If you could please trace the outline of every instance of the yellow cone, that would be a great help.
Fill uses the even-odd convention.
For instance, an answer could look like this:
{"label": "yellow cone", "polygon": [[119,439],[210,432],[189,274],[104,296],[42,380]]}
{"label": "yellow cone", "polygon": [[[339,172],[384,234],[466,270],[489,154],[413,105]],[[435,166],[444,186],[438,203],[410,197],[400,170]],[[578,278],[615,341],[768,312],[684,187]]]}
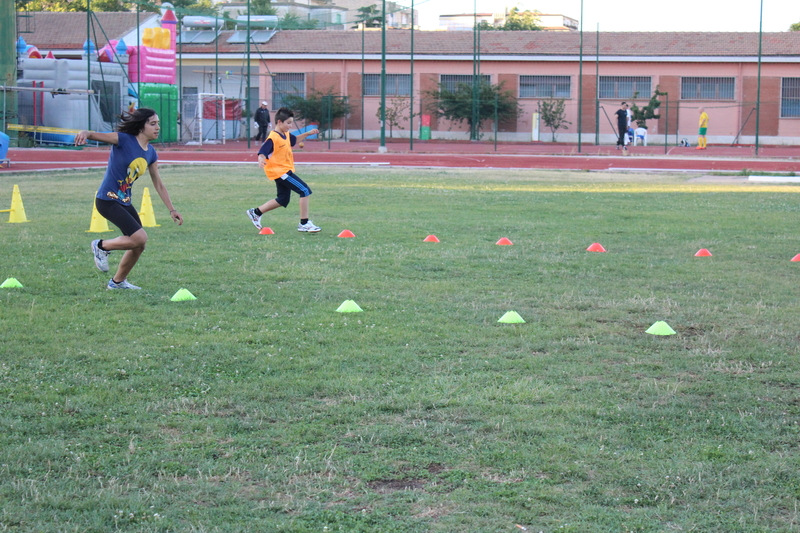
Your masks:
{"label": "yellow cone", "polygon": [[21,223],[29,221],[26,216],[18,185],[14,185],[12,197],[11,209],[0,211],[1,212],[10,212],[8,223]]}
{"label": "yellow cone", "polygon": [[100,215],[96,208],[94,201],[93,200],[92,207],[93,211],[90,225],[90,229],[86,232],[96,233],[109,232],[111,231],[109,227],[106,219]]}
{"label": "yellow cone", "polygon": [[144,187],[140,212],[138,213],[142,222],[142,227],[156,227],[160,226],[156,221],[148,187]]}

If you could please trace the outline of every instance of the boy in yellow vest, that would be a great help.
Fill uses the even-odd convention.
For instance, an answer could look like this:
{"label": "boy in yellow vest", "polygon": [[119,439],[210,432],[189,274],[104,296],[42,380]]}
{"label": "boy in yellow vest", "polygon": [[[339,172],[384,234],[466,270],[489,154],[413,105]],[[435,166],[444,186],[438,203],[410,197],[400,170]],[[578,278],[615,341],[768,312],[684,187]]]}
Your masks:
{"label": "boy in yellow vest", "polygon": [[275,116],[275,127],[270,133],[258,152],[258,158],[259,164],[269,179],[275,182],[277,189],[277,197],[258,207],[247,210],[247,215],[256,228],[261,229],[261,216],[265,213],[279,207],[287,207],[290,201],[291,192],[294,191],[299,194],[300,220],[297,231],[313,233],[319,232],[321,229],[308,219],[308,197],[312,192],[306,183],[295,174],[292,146],[299,142],[301,148],[306,137],[320,133],[316,128],[297,136],[288,133],[293,125],[293,113],[290,109],[283,107],[278,110]]}
{"label": "boy in yellow vest", "polygon": [[699,123],[698,136],[698,146],[695,148],[699,150],[707,148],[706,136],[708,125],[709,118],[707,113],[705,111],[701,106],[700,111]]}

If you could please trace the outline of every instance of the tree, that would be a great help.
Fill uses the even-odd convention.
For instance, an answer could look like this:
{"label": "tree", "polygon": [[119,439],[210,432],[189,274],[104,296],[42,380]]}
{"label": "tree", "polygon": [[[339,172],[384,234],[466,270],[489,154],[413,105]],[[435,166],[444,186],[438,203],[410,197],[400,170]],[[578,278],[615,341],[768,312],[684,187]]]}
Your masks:
{"label": "tree", "polygon": [[377,8],[377,4],[373,4],[371,5],[358,8],[358,14],[355,20],[357,23],[353,28],[358,28],[362,22],[366,28],[380,28],[382,25],[382,21],[383,17],[381,11]]}
{"label": "tree", "polygon": [[548,100],[542,100],[538,102],[537,111],[540,115],[541,120],[550,128],[552,134],[553,142],[555,142],[557,130],[562,129],[567,129],[571,122],[566,120],[565,103],[565,99],[550,99]]}
{"label": "tree", "polygon": [[540,26],[539,11],[521,11],[516,6],[508,12],[504,25],[498,29],[505,31],[536,31],[544,29]]}
{"label": "tree", "polygon": [[[409,118],[409,107],[410,103],[408,99],[399,96],[392,99],[386,108],[385,119],[390,127],[390,139],[393,134],[393,127],[397,126],[400,130],[405,128],[401,125]],[[380,104],[376,113],[376,117],[380,120],[381,116],[382,107]]]}
{"label": "tree", "polygon": [[333,94],[331,89],[326,94],[319,91],[312,91],[310,95],[304,98],[298,95],[287,95],[283,97],[284,106],[293,110],[297,119],[303,120],[307,123],[318,123],[322,138],[331,127],[335,120],[346,116],[352,111],[346,97]]}
{"label": "tree", "polygon": [[515,119],[522,113],[516,98],[512,92],[504,89],[504,83],[494,85],[482,79],[477,89],[477,105],[473,107],[473,84],[459,83],[453,91],[447,89],[445,84],[440,83],[438,90],[424,92],[425,96],[428,101],[427,108],[435,116],[459,123],[466,121],[470,129],[470,138],[476,141],[479,137],[480,124],[486,120],[493,120],[496,114],[498,121]]}
{"label": "tree", "polygon": [[[16,0],[16,9],[19,11],[41,11],[64,12],[87,12],[87,0]],[[107,11],[129,11],[134,4],[120,0],[92,0],[91,5],[92,11],[102,12]]]}
{"label": "tree", "polygon": [[632,112],[632,121],[636,123],[638,127],[647,128],[646,121],[650,119],[655,119],[656,121],[659,117],[656,113],[661,104],[660,100],[658,100],[658,97],[667,94],[659,91],[659,86],[657,86],[647,105],[640,109],[633,101],[630,108]]}
{"label": "tree", "polygon": [[[271,0],[250,0],[251,16],[274,15],[272,16],[277,15],[277,9],[271,5]],[[246,15],[246,9],[244,14]]]}
{"label": "tree", "polygon": [[789,28],[789,31],[800,31],[800,22],[792,24],[791,24]]}
{"label": "tree", "polygon": [[318,25],[318,21],[315,19],[301,19],[298,15],[291,13],[286,13],[283,18],[280,19],[279,23],[280,29],[295,29],[299,30],[312,29],[316,29]]}

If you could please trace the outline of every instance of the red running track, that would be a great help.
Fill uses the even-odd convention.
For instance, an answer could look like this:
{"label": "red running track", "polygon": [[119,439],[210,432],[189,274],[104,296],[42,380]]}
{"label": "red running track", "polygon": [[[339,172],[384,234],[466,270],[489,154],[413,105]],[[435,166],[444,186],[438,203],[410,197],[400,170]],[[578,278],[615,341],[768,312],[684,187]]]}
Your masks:
{"label": "red running track", "polygon": [[[518,153],[475,153],[476,145],[467,150],[461,145],[436,145],[440,153],[396,151],[381,154],[374,151],[374,144],[369,147],[370,151],[355,151],[361,148],[359,144],[339,143],[345,151],[321,151],[325,143],[314,143],[313,149],[295,150],[295,160],[298,165],[309,164],[467,168],[587,170],[601,171],[616,170],[699,172],[739,172],[745,169],[760,172],[800,172],[800,147],[789,153],[777,153],[772,157],[740,157],[743,153],[724,147],[695,156],[689,149],[680,153],[658,154],[664,148],[646,147],[625,158],[607,147],[586,147],[593,150],[594,155]],[[25,149],[13,148],[9,150],[10,168],[4,166],[0,172],[96,168],[105,168],[109,149],[101,147],[76,150],[35,148]],[[199,149],[195,147],[173,147],[159,148],[159,159],[162,164],[209,164],[256,163],[257,146],[248,150],[245,143],[239,142]],[[518,151],[522,152],[528,147],[521,147]]]}

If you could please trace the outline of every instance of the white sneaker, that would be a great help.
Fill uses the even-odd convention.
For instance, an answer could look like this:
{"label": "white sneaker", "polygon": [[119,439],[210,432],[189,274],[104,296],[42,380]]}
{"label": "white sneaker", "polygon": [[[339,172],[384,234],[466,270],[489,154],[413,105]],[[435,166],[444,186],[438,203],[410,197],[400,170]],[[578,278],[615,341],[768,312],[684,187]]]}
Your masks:
{"label": "white sneaker", "polygon": [[260,223],[261,217],[255,214],[255,209],[248,209],[246,213],[247,213],[248,217],[257,229],[262,229],[261,222]]}
{"label": "white sneaker", "polygon": [[298,231],[303,232],[315,233],[321,231],[321,228],[313,224],[313,222],[309,220],[306,224],[298,224]]}
{"label": "white sneaker", "polygon": [[91,242],[91,248],[93,255],[95,264],[98,269],[103,272],[107,272],[109,270],[108,261],[108,256],[110,252],[100,249],[98,245],[99,243],[99,239]]}
{"label": "white sneaker", "polygon": [[142,288],[132,284],[125,280],[119,283],[114,282],[113,278],[108,281],[107,289],[111,290],[112,289],[128,289],[139,290]]}

